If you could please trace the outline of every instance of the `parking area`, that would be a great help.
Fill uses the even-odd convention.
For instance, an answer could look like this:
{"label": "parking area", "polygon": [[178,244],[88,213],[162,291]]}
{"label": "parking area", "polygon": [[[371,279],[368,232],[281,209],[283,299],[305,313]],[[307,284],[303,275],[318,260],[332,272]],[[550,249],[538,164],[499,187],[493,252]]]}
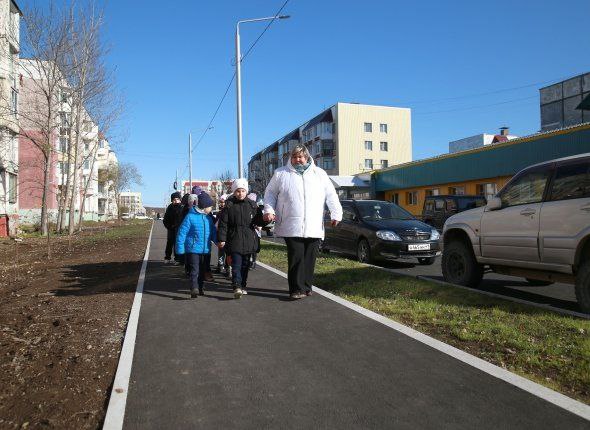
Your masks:
{"label": "parking area", "polygon": [[[535,303],[548,305],[557,308],[576,312],[580,312],[576,299],[573,285],[558,283],[547,286],[531,286],[522,278],[502,275],[490,272],[486,273],[478,289],[513,298],[530,301]],[[433,265],[427,266],[419,265],[415,260],[383,262],[378,265],[402,274],[413,276],[422,276],[436,280],[443,281],[440,256]],[[263,240],[279,243],[285,243],[281,238],[263,236]]]}

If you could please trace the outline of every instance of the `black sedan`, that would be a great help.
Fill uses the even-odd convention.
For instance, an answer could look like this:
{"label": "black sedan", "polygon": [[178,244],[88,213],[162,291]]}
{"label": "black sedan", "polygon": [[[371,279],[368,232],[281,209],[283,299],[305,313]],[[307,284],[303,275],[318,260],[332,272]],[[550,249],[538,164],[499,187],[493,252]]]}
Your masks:
{"label": "black sedan", "polygon": [[325,252],[332,250],[356,256],[359,261],[368,263],[377,260],[391,260],[416,258],[421,265],[432,265],[441,252],[439,232],[430,226],[414,218],[411,214],[395,204],[383,201],[371,200],[341,200],[343,211],[343,221],[336,227],[332,227],[328,218],[325,223],[325,239],[322,243],[321,249]]}

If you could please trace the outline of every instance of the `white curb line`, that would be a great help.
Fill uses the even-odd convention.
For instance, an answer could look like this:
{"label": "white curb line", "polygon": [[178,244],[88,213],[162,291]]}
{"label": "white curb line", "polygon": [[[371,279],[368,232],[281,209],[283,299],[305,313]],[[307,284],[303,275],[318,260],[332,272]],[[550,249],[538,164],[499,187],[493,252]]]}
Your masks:
{"label": "white curb line", "polygon": [[[413,329],[367,309],[317,287],[313,285],[313,291],[331,300],[420,342],[490,375],[519,388],[535,396],[547,401],[576,415],[590,421],[590,406],[584,404],[564,395],[527,379],[465,352]],[[258,265],[287,279],[287,274],[259,261]]]}
{"label": "white curb line", "polygon": [[153,222],[146,248],[146,250],[141,268],[133,303],[132,307],[130,312],[123,345],[111,393],[105,420],[103,426],[103,430],[120,430],[123,426],[126,403],[132,364],[140,310],[146,271],[154,223]]}

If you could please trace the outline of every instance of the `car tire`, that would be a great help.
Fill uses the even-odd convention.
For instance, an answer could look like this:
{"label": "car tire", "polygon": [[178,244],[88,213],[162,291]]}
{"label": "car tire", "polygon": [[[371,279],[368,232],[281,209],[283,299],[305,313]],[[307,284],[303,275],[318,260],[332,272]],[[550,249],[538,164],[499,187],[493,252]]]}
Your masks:
{"label": "car tire", "polygon": [[463,286],[474,287],[478,286],[483,277],[483,266],[477,262],[473,252],[467,244],[461,241],[452,241],[444,248],[442,259],[442,270],[445,281]]}
{"label": "car tire", "polygon": [[581,264],[576,276],[575,288],[576,296],[578,303],[580,307],[583,312],[590,313],[590,261],[586,261]]}
{"label": "car tire", "polygon": [[421,257],[419,258],[418,259],[418,263],[421,265],[431,265],[435,263],[436,257]]}
{"label": "car tire", "polygon": [[359,262],[364,263],[370,264],[372,261],[371,251],[369,243],[366,239],[362,239],[358,242],[357,249],[357,258]]}
{"label": "car tire", "polygon": [[530,286],[547,286],[552,284],[555,283],[551,281],[539,280],[535,279],[525,278],[527,282]]}

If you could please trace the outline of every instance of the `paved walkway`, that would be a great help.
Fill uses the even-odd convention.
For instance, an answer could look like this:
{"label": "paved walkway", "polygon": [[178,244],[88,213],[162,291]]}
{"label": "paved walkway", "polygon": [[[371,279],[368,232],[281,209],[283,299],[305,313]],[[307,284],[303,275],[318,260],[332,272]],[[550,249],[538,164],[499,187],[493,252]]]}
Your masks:
{"label": "paved walkway", "polygon": [[319,295],[293,302],[287,300],[287,281],[262,267],[250,273],[249,296],[234,300],[227,280],[218,277],[215,283],[206,285],[206,296],[193,300],[188,299],[188,283],[180,267],[164,266],[161,261],[166,237],[162,223],[156,223],[153,234],[124,423],[124,429],[305,428],[370,428],[423,429],[458,428],[473,429],[548,428],[589,429],[590,423],[558,407],[478,370]]}

